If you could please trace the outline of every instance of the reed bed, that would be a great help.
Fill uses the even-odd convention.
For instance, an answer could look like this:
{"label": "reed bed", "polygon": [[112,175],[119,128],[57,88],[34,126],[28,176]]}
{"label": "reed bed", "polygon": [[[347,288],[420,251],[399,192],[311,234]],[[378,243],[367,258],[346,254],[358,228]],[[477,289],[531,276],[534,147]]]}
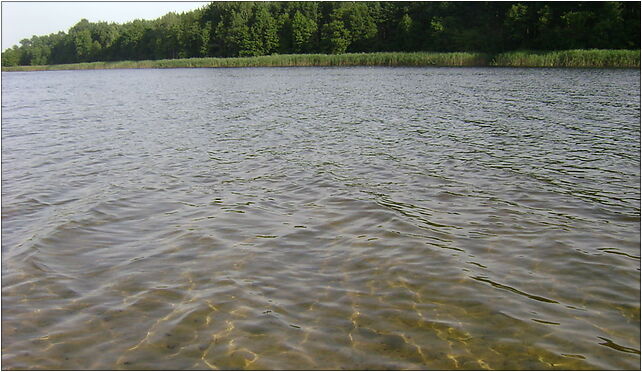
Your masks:
{"label": "reed bed", "polygon": [[491,66],[508,67],[559,67],[582,68],[640,68],[640,50],[602,50],[594,49],[592,50],[572,50],[543,52],[523,51],[518,51],[503,53],[496,55],[491,63]]}
{"label": "reed bed", "polygon": [[429,53],[425,52],[403,53],[352,53],[335,55],[319,54],[297,54],[231,58],[201,58],[106,62],[98,62],[56,65],[3,67],[3,71],[65,70],[76,69],[107,69],[130,68],[193,68],[198,67],[209,68],[232,67],[282,67],[305,66],[474,66],[487,65],[490,59],[487,55],[479,53]]}
{"label": "reed bed", "polygon": [[577,67],[640,68],[640,50],[568,50],[564,51],[538,52],[520,51],[503,53],[493,56],[482,53],[455,52],[449,53],[411,52],[350,53],[337,55],[317,54],[294,54],[231,58],[200,58],[105,62],[97,62],[55,65],[2,67],[2,71],[78,70],[99,69],[164,68],[214,68],[247,67],[340,66],[429,66],[452,67],[492,66],[503,67]]}

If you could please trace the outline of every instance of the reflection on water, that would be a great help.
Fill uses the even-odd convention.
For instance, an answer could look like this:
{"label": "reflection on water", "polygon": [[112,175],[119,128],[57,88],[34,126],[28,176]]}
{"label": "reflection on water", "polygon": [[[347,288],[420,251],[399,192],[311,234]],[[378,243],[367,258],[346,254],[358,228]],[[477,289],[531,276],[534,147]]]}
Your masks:
{"label": "reflection on water", "polygon": [[393,68],[260,68],[235,69],[39,72],[2,74],[2,363],[10,369],[638,369],[640,361],[640,71],[619,70]]}

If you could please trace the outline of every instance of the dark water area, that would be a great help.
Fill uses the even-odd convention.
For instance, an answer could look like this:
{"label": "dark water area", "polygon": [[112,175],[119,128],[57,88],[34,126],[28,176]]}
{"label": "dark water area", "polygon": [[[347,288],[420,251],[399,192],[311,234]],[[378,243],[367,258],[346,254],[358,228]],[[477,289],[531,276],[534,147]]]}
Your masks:
{"label": "dark water area", "polygon": [[454,68],[253,68],[237,69],[118,70],[2,73],[2,367],[9,369],[640,369],[640,70]]}

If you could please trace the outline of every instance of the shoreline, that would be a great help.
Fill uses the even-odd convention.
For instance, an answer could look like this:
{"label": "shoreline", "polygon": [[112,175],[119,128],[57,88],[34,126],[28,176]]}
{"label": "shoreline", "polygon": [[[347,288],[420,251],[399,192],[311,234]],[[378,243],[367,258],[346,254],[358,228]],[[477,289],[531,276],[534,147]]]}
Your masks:
{"label": "shoreline", "polygon": [[1,67],[3,72],[115,69],[184,68],[266,67],[327,67],[336,66],[431,67],[523,67],[540,68],[544,67],[569,68],[640,68],[640,50],[606,50],[593,49],[589,50],[539,51],[515,51],[496,54],[459,52],[440,53],[426,52],[397,52],[351,53],[331,55],[325,54],[293,54],[250,57],[218,58],[214,57],[131,61],[93,62],[53,65]]}

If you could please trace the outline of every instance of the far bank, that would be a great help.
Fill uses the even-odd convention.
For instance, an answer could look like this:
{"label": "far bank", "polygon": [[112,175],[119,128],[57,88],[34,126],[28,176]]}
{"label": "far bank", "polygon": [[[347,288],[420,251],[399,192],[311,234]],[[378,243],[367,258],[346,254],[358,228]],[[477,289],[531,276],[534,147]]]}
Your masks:
{"label": "far bank", "polygon": [[360,66],[455,67],[546,67],[575,68],[640,68],[640,50],[592,50],[573,50],[540,52],[534,51],[518,51],[502,53],[494,55],[482,53],[454,52],[450,53],[416,52],[408,52],[354,53],[330,55],[326,54],[296,54],[230,58],[200,58],[105,62],[94,62],[54,65],[2,67],[2,71],[32,71],[110,69],[153,68],[205,68],[250,67]]}

